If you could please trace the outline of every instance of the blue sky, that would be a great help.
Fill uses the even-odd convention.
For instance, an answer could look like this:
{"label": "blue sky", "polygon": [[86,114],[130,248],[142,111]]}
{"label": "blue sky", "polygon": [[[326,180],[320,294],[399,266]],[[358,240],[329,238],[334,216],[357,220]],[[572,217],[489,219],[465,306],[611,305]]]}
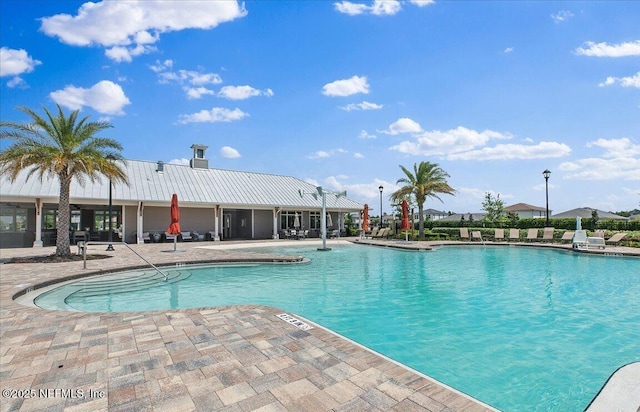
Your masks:
{"label": "blue sky", "polygon": [[640,2],[408,1],[159,1],[104,1],[100,2],[4,0],[0,4],[1,120],[26,121],[18,106],[78,109],[93,120],[107,120],[115,126],[104,135],[121,141],[125,157],[136,160],[188,162],[193,142],[206,145],[210,167],[290,175],[333,190],[347,190],[349,197],[379,209],[378,185],[384,186],[384,212],[390,211],[387,198],[402,175],[400,168],[425,160],[441,165],[458,194],[430,200],[424,206],[453,212],[479,212],[485,192],[497,193],[507,205],[522,202],[545,207],[544,169],[550,169],[549,204],[554,213],[584,206],[616,211],[637,208],[640,198]]}

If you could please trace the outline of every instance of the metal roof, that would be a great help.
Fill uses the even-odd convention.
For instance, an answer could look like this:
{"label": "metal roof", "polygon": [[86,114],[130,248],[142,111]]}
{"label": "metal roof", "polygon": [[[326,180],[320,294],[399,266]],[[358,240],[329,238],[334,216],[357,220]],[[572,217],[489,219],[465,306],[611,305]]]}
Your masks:
{"label": "metal roof", "polygon": [[[130,185],[115,184],[112,193],[114,204],[130,204],[141,202],[169,205],[173,192],[177,194],[181,205],[207,207],[218,205],[228,208],[263,208],[282,207],[288,209],[320,209],[322,204],[321,196],[314,197],[311,193],[317,193],[316,187],[297,178],[289,176],[208,168],[193,168],[185,165],[165,164],[163,172],[157,172],[157,163],[153,162],[128,160],[125,169]],[[35,198],[40,198],[46,202],[58,203],[59,183],[57,178],[45,178],[40,182],[36,173],[26,180],[27,172],[23,171],[12,184],[5,176],[0,176],[0,196],[3,201],[31,201]],[[92,203],[107,204],[109,181],[104,177],[93,183],[87,180],[83,186],[74,180],[71,186],[70,203]],[[353,200],[328,194],[326,198],[326,206],[328,210],[358,211],[362,209],[363,205]],[[299,190],[303,191],[304,195],[300,196]]]}

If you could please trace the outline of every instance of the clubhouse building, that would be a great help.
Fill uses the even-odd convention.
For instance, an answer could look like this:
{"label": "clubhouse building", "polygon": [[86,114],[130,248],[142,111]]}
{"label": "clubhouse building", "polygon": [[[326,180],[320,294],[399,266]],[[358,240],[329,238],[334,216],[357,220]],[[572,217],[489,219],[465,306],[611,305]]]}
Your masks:
{"label": "clubhouse building", "polygon": [[[309,237],[320,236],[324,192],[328,231],[344,229],[344,214],[362,211],[363,205],[337,193],[325,191],[294,177],[289,176],[226,170],[210,168],[205,153],[207,146],[192,144],[193,156],[188,166],[145,161],[128,160],[124,167],[130,184],[112,184],[104,177],[93,183],[87,180],[83,186],[74,181],[71,186],[70,198],[71,212],[71,242],[77,241],[76,235],[81,232],[88,240],[108,240],[110,185],[111,189],[111,227],[116,230],[113,240],[121,239],[129,243],[142,243],[146,241],[162,241],[170,222],[170,204],[173,193],[178,194],[181,229],[194,235],[194,240],[257,239],[272,239],[282,237],[290,228],[305,232]],[[6,176],[0,176],[0,248],[55,246],[59,193],[58,178],[44,178],[41,182],[36,173],[26,180],[28,172],[24,170],[12,184]]]}

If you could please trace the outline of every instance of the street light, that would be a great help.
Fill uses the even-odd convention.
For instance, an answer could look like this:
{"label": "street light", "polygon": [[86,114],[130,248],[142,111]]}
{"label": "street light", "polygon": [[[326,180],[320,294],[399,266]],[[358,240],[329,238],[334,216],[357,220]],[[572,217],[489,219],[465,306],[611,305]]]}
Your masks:
{"label": "street light", "polygon": [[[107,247],[106,251],[114,251],[112,243],[113,239],[112,238],[112,180],[110,176],[109,181],[109,195],[108,218],[108,241],[109,243]],[[109,161],[113,161],[115,159],[112,155],[108,155],[107,158]]]}
{"label": "street light", "polygon": [[547,169],[543,170],[543,175],[545,179],[546,195],[546,225],[548,228],[549,224],[549,211],[548,190],[548,182],[551,172]]}
{"label": "street light", "polygon": [[383,187],[381,184],[378,189],[379,189],[380,195],[380,227],[382,227],[382,214],[383,216],[382,209],[382,201]]}

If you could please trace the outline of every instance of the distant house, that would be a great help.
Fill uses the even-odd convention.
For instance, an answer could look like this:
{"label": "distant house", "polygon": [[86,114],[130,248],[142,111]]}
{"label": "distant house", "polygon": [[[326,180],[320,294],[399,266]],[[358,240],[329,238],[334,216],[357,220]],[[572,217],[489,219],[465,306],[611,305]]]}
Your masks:
{"label": "distant house", "polygon": [[554,218],[574,218],[578,217],[585,218],[591,218],[594,210],[596,210],[598,214],[598,218],[601,220],[610,220],[608,219],[628,221],[630,220],[630,218],[618,215],[608,212],[596,209],[585,207],[581,208],[578,208],[563,212],[552,216]]}
{"label": "distant house", "polygon": [[[430,220],[435,221],[440,220],[449,216],[449,213],[444,211],[435,210],[430,208],[423,211],[424,220]],[[414,220],[418,222],[419,216],[418,212],[414,213]]]}
{"label": "distant house", "polygon": [[449,215],[438,220],[441,221],[462,221],[460,220],[468,221],[472,219],[474,221],[479,221],[483,220],[486,215],[486,213],[469,213],[463,214],[458,213],[450,215]]}
{"label": "distant house", "polygon": [[[518,204],[511,205],[504,208],[505,212],[510,212],[516,214],[520,218],[546,218],[546,208],[542,207],[535,206],[524,203],[516,203]],[[552,210],[549,210],[550,215],[551,214]]]}

